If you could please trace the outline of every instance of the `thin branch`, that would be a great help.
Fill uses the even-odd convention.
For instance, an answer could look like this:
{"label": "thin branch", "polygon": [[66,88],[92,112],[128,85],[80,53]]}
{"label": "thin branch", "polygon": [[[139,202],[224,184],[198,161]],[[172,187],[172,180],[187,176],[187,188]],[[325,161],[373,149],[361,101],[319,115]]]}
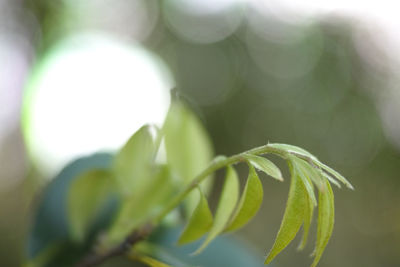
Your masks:
{"label": "thin branch", "polygon": [[75,267],[89,267],[96,266],[106,261],[111,258],[125,254],[128,251],[137,243],[149,236],[153,229],[153,226],[147,223],[143,228],[136,230],[129,235],[124,241],[117,246],[109,250],[102,254],[91,254],[84,258]]}
{"label": "thin branch", "polygon": [[98,265],[113,257],[119,256],[124,254],[133,246],[147,237],[151,232],[153,228],[153,225],[157,225],[161,220],[181,203],[185,197],[205,179],[217,170],[229,165],[236,164],[243,161],[244,156],[247,154],[260,155],[270,153],[275,154],[283,158],[286,158],[288,153],[285,150],[272,147],[267,144],[263,146],[249,150],[245,152],[226,158],[218,158],[212,161],[208,167],[202,171],[199,175],[194,178],[192,182],[188,185],[168,203],[162,211],[154,217],[142,228],[133,232],[119,245],[102,254],[92,254],[88,256],[76,265],[76,267],[89,267]]}
{"label": "thin branch", "polygon": [[209,166],[193,179],[191,183],[186,187],[171,200],[160,213],[151,220],[150,221],[155,225],[159,223],[165,216],[178,206],[189,193],[199,185],[202,181],[208,177],[217,170],[222,168],[226,166],[236,164],[243,161],[243,157],[247,154],[260,155],[264,154],[271,153],[275,154],[283,158],[286,158],[288,153],[285,150],[269,146],[269,144],[252,149],[242,153],[234,155],[230,157],[219,160],[215,160],[211,162]]}

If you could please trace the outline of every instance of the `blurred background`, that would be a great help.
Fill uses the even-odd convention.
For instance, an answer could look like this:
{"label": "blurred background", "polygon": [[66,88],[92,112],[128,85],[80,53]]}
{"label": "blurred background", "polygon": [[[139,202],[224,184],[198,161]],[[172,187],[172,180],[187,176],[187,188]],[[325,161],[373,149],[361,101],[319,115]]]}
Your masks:
{"label": "blurred background", "polygon": [[[41,187],[68,162],[76,157],[101,150],[111,151],[117,148],[142,124],[148,122],[162,122],[169,103],[169,89],[175,86],[178,93],[200,117],[210,134],[217,154],[229,155],[270,142],[290,143],[305,148],[346,176],[356,188],[355,192],[334,189],[336,198],[336,227],[319,266],[351,267],[400,266],[400,52],[400,5],[395,1],[303,1],[295,0],[274,1],[240,0],[96,0],[88,1],[66,0],[0,0],[0,266],[20,266],[25,253],[25,243],[38,193]],[[272,246],[284,209],[289,183],[276,183],[264,182],[265,201],[255,220],[236,234],[246,239],[263,254]],[[275,266],[308,266],[312,241],[305,252],[296,253],[296,241],[275,260]]]}

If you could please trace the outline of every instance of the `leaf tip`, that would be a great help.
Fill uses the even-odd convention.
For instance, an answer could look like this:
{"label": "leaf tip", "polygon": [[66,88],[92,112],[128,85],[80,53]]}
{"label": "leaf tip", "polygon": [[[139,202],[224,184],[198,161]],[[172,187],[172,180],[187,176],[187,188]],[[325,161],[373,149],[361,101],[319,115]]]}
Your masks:
{"label": "leaf tip", "polygon": [[185,241],[182,237],[182,234],[181,236],[176,242],[176,244],[179,246],[181,246],[187,243]]}
{"label": "leaf tip", "polygon": [[207,244],[206,242],[202,244],[198,249],[188,255],[192,256],[196,256],[200,254],[200,253],[204,251],[204,250],[207,246],[208,242]]}
{"label": "leaf tip", "polygon": [[304,250],[304,249],[306,245],[306,240],[303,239],[296,249],[297,251],[301,251]]}
{"label": "leaf tip", "polygon": [[354,191],[355,189],[352,184],[348,183],[347,185],[346,183],[347,188],[348,188]]}
{"label": "leaf tip", "polygon": [[275,257],[270,254],[272,253],[269,253],[266,257],[265,262],[264,260],[264,265],[268,265],[267,264],[271,263],[274,258]]}

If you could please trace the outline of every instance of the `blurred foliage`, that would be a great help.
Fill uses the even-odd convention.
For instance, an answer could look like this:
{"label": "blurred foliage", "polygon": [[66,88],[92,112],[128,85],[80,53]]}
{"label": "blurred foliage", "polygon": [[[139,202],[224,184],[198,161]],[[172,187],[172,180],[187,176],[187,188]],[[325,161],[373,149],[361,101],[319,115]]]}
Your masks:
{"label": "blurred foliage", "polygon": [[76,160],[64,168],[60,173],[46,188],[40,199],[39,207],[35,208],[35,215],[32,224],[27,242],[28,258],[36,258],[42,254],[50,253],[48,258],[55,260],[47,266],[69,266],[75,261],[85,255],[90,248],[91,244],[98,233],[99,229],[103,229],[109,222],[112,217],[111,215],[116,205],[115,200],[105,204],[106,208],[98,215],[99,218],[95,226],[91,228],[90,236],[84,242],[78,243],[71,237],[68,223],[67,202],[68,193],[71,183],[79,177],[79,174],[94,168],[107,168],[110,164],[112,156],[108,154],[98,154],[92,156]]}

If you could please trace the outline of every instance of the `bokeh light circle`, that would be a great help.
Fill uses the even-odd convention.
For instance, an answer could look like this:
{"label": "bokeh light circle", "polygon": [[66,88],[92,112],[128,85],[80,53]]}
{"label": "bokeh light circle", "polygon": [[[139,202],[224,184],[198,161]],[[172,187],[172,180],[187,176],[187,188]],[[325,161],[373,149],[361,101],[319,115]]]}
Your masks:
{"label": "bokeh light circle", "polygon": [[161,124],[166,114],[170,101],[169,89],[173,86],[173,80],[167,68],[161,60],[138,45],[126,44],[108,36],[96,34],[80,34],[65,39],[43,58],[34,69],[25,90],[22,119],[24,134],[30,156],[37,167],[46,174],[52,175],[74,158],[99,151],[113,151],[119,148],[138,128],[147,123]]}
{"label": "bokeh light circle", "polygon": [[210,1],[190,0],[180,0],[178,1],[165,1],[163,7],[163,13],[165,21],[171,31],[184,40],[195,43],[206,44],[214,43],[222,40],[233,34],[241,24],[243,20],[245,12],[243,1],[239,0]]}

